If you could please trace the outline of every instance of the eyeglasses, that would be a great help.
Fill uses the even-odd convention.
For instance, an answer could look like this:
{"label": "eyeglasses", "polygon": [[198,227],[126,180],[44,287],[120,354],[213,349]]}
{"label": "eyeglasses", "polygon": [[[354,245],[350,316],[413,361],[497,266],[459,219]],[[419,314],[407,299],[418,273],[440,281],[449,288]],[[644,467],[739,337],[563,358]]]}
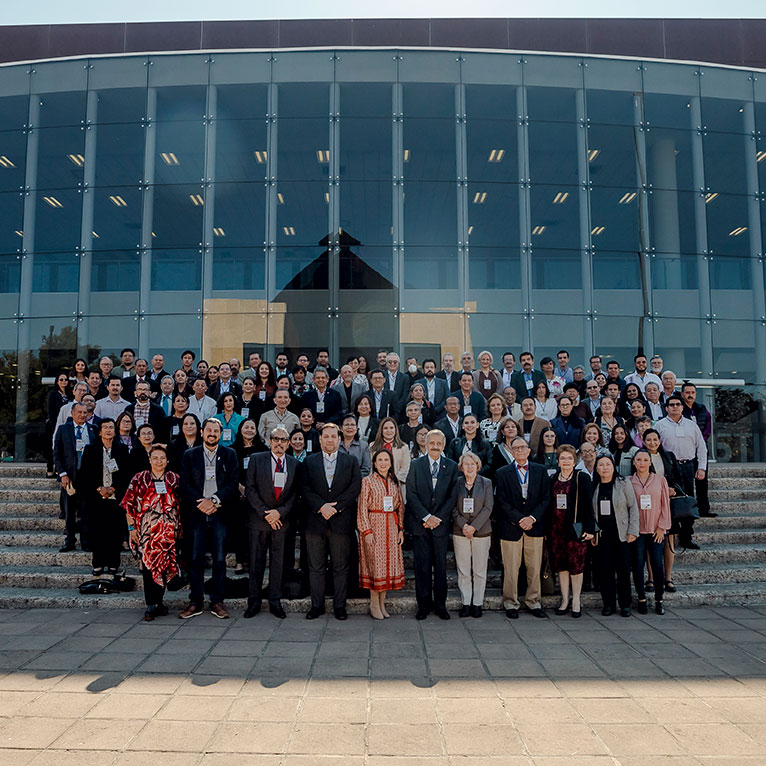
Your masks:
{"label": "eyeglasses", "polygon": [[681,402],[673,401],[674,402],[670,402],[665,406],[670,407],[674,407],[678,406],[679,407],[683,406]]}
{"label": "eyeglasses", "polygon": [[289,442],[289,438],[272,436],[271,438],[270,436],[270,441],[275,442],[283,443],[287,443]]}
{"label": "eyeglasses", "polygon": [[528,450],[530,446],[526,445],[517,445],[511,447],[511,450],[520,452],[521,451]]}

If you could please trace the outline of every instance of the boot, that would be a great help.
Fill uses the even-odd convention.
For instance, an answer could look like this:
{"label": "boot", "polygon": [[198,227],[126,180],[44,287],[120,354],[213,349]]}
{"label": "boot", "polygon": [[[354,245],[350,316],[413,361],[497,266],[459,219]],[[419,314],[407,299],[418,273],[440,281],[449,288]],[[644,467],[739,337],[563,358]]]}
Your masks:
{"label": "boot", "polygon": [[370,614],[373,619],[381,620],[384,619],[380,606],[380,601],[378,592],[370,590]]}

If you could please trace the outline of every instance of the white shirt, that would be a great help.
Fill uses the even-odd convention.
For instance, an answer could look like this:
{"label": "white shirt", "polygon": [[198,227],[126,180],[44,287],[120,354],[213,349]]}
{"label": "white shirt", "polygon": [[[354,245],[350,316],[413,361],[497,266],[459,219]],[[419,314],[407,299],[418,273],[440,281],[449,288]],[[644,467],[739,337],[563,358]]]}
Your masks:
{"label": "white shirt", "polygon": [[272,484],[274,484],[277,465],[277,460],[281,460],[282,471],[281,471],[284,475],[286,483],[288,471],[287,466],[287,455],[283,455],[280,459],[270,451],[271,459],[272,457],[271,464]]}
{"label": "white shirt", "polygon": [[334,479],[337,464],[338,452],[336,452],[329,454],[322,452],[325,475],[327,481],[328,487],[331,487]]}
{"label": "white shirt", "polygon": [[528,462],[522,466],[515,462],[515,466],[521,487],[522,495],[526,501],[528,494],[528,487],[529,483],[528,479],[529,473],[529,464]]}
{"label": "white shirt", "polygon": [[699,428],[695,422],[683,416],[677,424],[669,416],[659,420],[654,427],[660,435],[662,446],[667,450],[673,452],[678,460],[692,460],[696,457],[698,461],[698,469],[707,471],[707,464],[708,454],[706,445]]}
{"label": "white shirt", "polygon": [[189,399],[189,405],[186,413],[196,415],[202,424],[207,419],[213,417],[216,413],[217,408],[215,400],[206,395],[199,399],[195,395]]}
{"label": "white shirt", "polygon": [[625,384],[634,384],[639,387],[642,393],[644,392],[645,385],[650,382],[655,382],[662,391],[662,380],[652,372],[644,372],[643,378],[637,371],[635,371],[625,376]]}
{"label": "white shirt", "polygon": [[664,417],[663,412],[662,406],[659,402],[655,404],[647,400],[648,407],[650,415],[653,421],[657,421]]}
{"label": "white shirt", "polygon": [[426,391],[427,397],[429,401],[434,402],[435,394],[435,378],[430,380],[426,377]]}
{"label": "white shirt", "polygon": [[506,388],[511,386],[511,378],[513,374],[513,370],[509,372],[505,367],[502,372],[502,377],[503,387]]}
{"label": "white shirt", "polygon": [[549,421],[556,417],[558,411],[555,398],[551,397],[543,402],[541,402],[536,399],[535,398],[536,416]]}
{"label": "white shirt", "polygon": [[454,436],[457,437],[460,427],[460,419],[459,417],[454,420],[448,415],[446,418],[453,431]]}

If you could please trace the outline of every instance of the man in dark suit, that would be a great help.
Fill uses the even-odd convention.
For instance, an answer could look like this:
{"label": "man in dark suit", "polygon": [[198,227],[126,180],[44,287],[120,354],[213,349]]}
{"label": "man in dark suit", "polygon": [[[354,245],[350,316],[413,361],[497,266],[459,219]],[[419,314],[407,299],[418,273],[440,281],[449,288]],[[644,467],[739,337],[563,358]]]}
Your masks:
{"label": "man in dark suit", "polygon": [[535,617],[545,617],[541,599],[541,573],[545,517],[548,511],[550,499],[550,482],[544,466],[529,462],[530,447],[522,437],[516,437],[511,445],[514,462],[496,471],[496,492],[493,519],[500,541],[504,572],[503,589],[503,600],[507,618],[516,619],[519,613],[518,580],[520,566],[523,558],[527,575],[526,606]]}
{"label": "man in dark suit", "polygon": [[450,392],[456,392],[459,388],[459,372],[454,370],[454,356],[450,353],[445,353],[443,356],[443,369],[436,374],[436,377],[445,381]]}
{"label": "man in dark suit", "polygon": [[61,482],[61,504],[65,521],[65,543],[60,552],[74,551],[76,544],[76,535],[79,515],[80,531],[80,543],[83,550],[89,550],[88,533],[84,506],[81,502],[83,493],[74,492],[71,496],[67,490],[73,489],[81,463],[85,446],[96,441],[96,430],[86,422],[88,414],[84,404],[76,401],[71,408],[71,420],[64,423],[56,431],[53,448],[53,462]]}
{"label": "man in dark suit", "polygon": [[426,391],[426,396],[433,405],[434,409],[434,414],[438,419],[443,415],[445,408],[447,396],[449,395],[450,391],[446,381],[436,376],[436,364],[434,359],[425,359],[423,362],[423,369],[424,377],[416,381],[423,385]]}
{"label": "man in dark suit", "polygon": [[146,382],[151,385],[148,375],[149,365],[145,359],[141,358],[135,361],[135,374],[127,378],[123,378],[123,397],[130,402],[135,402],[135,388],[138,383],[142,382]]}
{"label": "man in dark suit", "polygon": [[444,417],[434,423],[434,428],[443,432],[445,436],[445,447],[449,446],[451,442],[461,434],[462,424],[462,419],[460,415],[460,402],[458,397],[454,395],[449,395],[446,400]]}
{"label": "man in dark suit", "polygon": [[361,473],[357,458],[339,450],[340,436],[337,425],[328,423],[321,428],[320,441],[321,452],[306,457],[302,469],[302,493],[306,509],[306,522],[305,533],[310,579],[311,607],[305,618],[315,619],[325,613],[325,587],[328,549],[330,557],[334,583],[333,604],[335,617],[340,620],[347,619],[346,603],[348,586],[351,546],[356,544],[357,499],[361,490]]}
{"label": "man in dark suit", "polygon": [[371,389],[366,395],[370,402],[373,417],[379,420],[385,417],[392,417],[398,420],[401,409],[396,394],[392,391],[385,388],[385,380],[386,374],[380,370],[376,370],[371,375]]}
{"label": "man in dark suit", "polygon": [[315,369],[313,380],[314,389],[307,392],[301,397],[301,407],[310,409],[317,423],[339,422],[342,417],[343,407],[342,398],[338,391],[328,387],[329,378],[327,373],[322,367]]}
{"label": "man in dark suit", "polygon": [[459,398],[461,418],[471,413],[480,421],[486,416],[486,401],[483,395],[474,390],[474,380],[473,373],[462,371],[459,377],[459,390],[454,394]]}
{"label": "man in dark suit", "polygon": [[339,377],[335,384],[331,386],[331,390],[337,391],[341,395],[342,405],[342,416],[354,413],[356,404],[366,391],[365,386],[360,382],[354,381],[354,375],[353,368],[348,364],[341,367]]}
{"label": "man in dark suit", "polygon": [[400,359],[398,354],[394,352],[387,353],[386,362],[385,389],[393,392],[399,404],[400,410],[407,402],[409,396],[410,382],[409,376],[400,370]]}
{"label": "man in dark suit", "polygon": [[160,382],[162,378],[169,374],[164,368],[164,355],[157,353],[152,356],[151,363],[152,368],[148,377],[150,384],[152,395],[152,399],[156,398],[160,391]]}
{"label": "man in dark suit", "polygon": [[432,608],[437,616],[445,620],[451,619],[446,607],[447,587],[447,567],[446,563],[448,542],[452,527],[452,514],[457,498],[457,464],[443,456],[445,438],[441,431],[434,429],[427,433],[427,455],[412,461],[406,484],[407,496],[406,522],[413,539],[414,562],[417,604],[416,620],[425,620]]}
{"label": "man in dark suit", "polygon": [[222,424],[217,420],[210,418],[204,422],[202,430],[203,445],[186,450],[183,456],[180,477],[184,532],[191,536],[190,603],[178,616],[184,620],[202,613],[204,600],[204,576],[206,552],[210,546],[213,561],[212,570],[212,586],[210,594],[210,611],[217,617],[224,619],[230,617],[223,605],[226,568],[226,549],[227,511],[238,495],[239,463],[236,452],[232,449],[219,444],[222,433]]}
{"label": "man in dark suit", "polygon": [[146,424],[151,425],[157,438],[162,438],[166,431],[166,419],[165,414],[160,406],[150,401],[150,387],[148,382],[137,382],[135,389],[135,403],[125,408],[125,411],[131,414],[135,421],[137,429],[140,425]]}
{"label": "man in dark suit", "polygon": [[242,389],[240,385],[233,376],[230,363],[224,362],[219,365],[219,378],[210,388],[207,395],[214,399],[217,402],[224,393],[232,393],[235,397],[235,401],[241,397],[242,393]]}
{"label": "man in dark suit", "polygon": [[511,385],[516,389],[517,395],[517,401],[521,402],[526,396],[534,396],[534,392],[536,387],[539,382],[545,382],[545,377],[542,371],[533,369],[534,357],[529,351],[521,353],[519,359],[522,369],[513,373]]}
{"label": "man in dark suit", "polygon": [[245,492],[250,509],[248,516],[249,558],[249,586],[248,605],[243,617],[250,618],[261,612],[261,594],[267,554],[269,554],[269,611],[278,618],[287,617],[281,603],[286,533],[298,493],[300,463],[294,458],[285,454],[289,441],[289,432],[284,425],[276,425],[267,436],[271,451],[252,455],[246,473]]}

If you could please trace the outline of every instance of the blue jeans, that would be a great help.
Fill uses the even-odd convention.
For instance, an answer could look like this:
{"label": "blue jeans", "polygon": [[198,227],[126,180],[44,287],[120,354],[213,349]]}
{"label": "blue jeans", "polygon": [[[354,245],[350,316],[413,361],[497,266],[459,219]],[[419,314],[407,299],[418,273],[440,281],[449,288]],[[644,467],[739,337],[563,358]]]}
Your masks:
{"label": "blue jeans", "polygon": [[226,569],[226,552],[225,548],[226,534],[226,524],[219,511],[209,516],[204,516],[190,529],[192,557],[190,572],[190,601],[195,604],[202,604],[204,600],[204,579],[206,554],[209,548],[213,559],[212,570],[212,583],[210,595],[210,603],[223,603]]}

